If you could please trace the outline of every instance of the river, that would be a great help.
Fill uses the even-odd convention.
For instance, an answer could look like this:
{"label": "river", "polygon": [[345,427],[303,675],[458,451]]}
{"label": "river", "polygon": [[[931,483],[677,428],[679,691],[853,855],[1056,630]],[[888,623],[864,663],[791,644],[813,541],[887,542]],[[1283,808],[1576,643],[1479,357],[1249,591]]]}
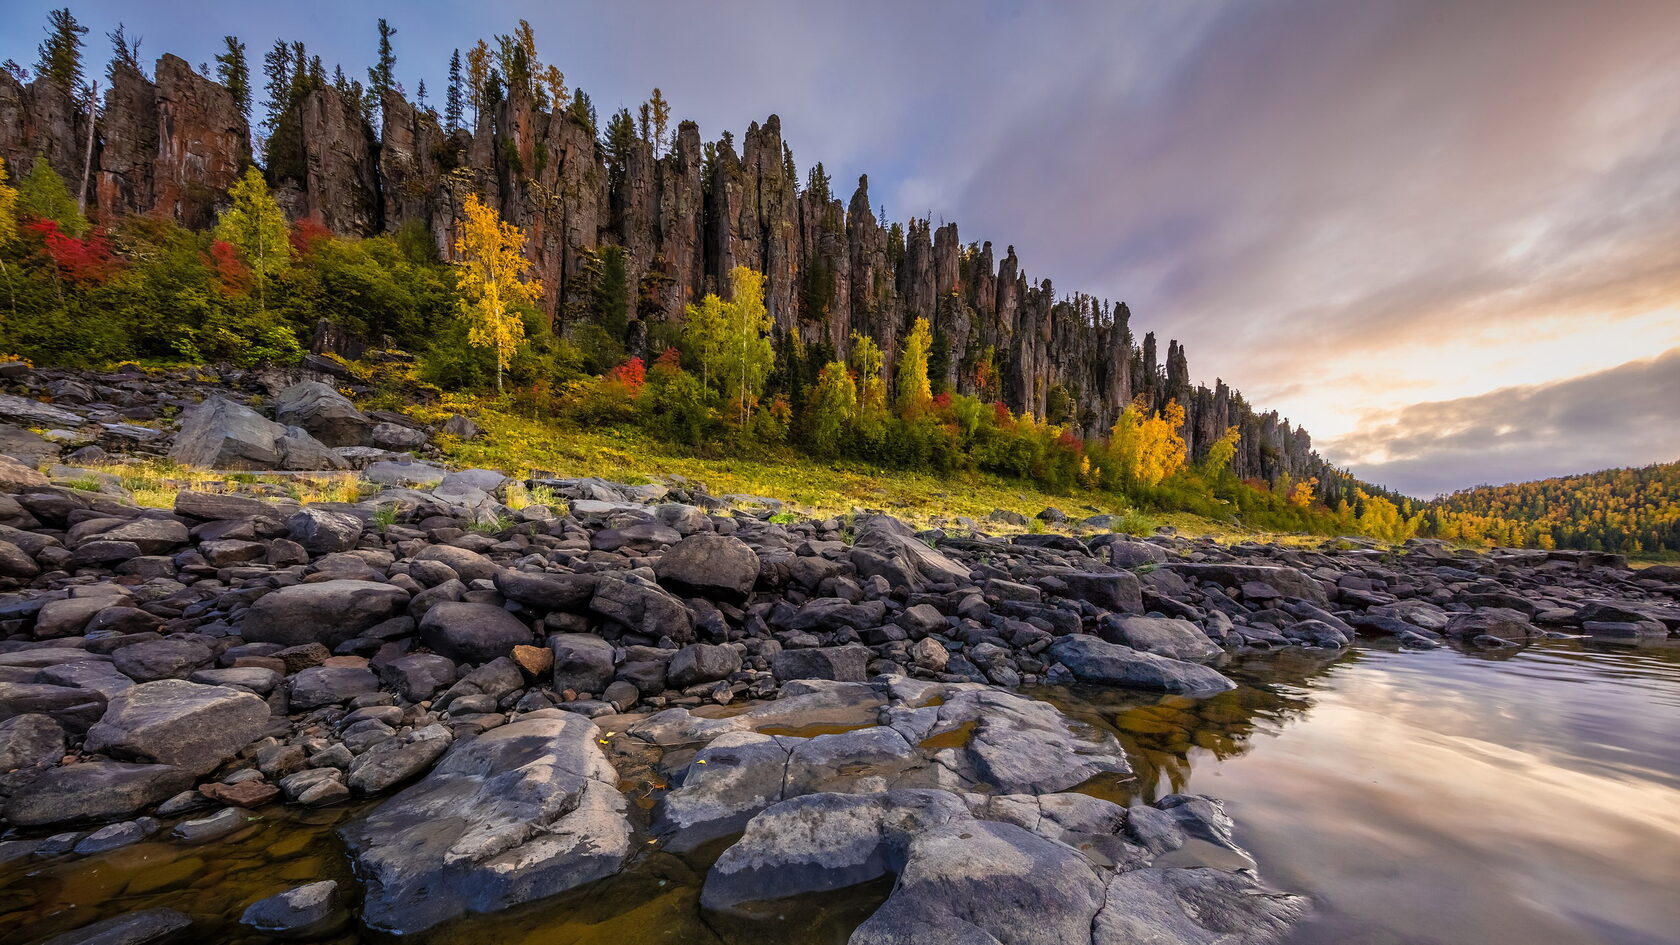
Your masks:
{"label": "river", "polygon": [[[1364,646],[1332,656],[1296,650],[1239,659],[1224,669],[1244,685],[1209,699],[1145,697],[1111,690],[1041,689],[1033,693],[1119,735],[1138,771],[1132,783],[1092,783],[1083,789],[1122,801],[1189,791],[1225,798],[1239,835],[1272,886],[1313,896],[1315,913],[1290,936],[1291,945],[1666,945],[1680,942],[1680,645],[1617,648],[1570,640],[1540,643],[1496,659],[1449,649],[1406,653]],[[0,939],[25,942],[109,915],[162,904],[190,913],[215,940],[239,940],[238,916],[247,902],[320,877],[354,883],[331,829],[354,811],[294,812],[275,807],[260,812],[242,834],[202,847],[146,842],[97,857],[23,861],[0,867]],[[839,897],[783,903],[759,924],[727,925],[698,911],[695,894],[706,864],[654,852],[624,874],[586,889],[496,916],[461,920],[410,940],[432,945],[492,942],[582,945],[712,942],[839,943],[887,892],[880,883]],[[351,931],[337,941],[364,941]]]}

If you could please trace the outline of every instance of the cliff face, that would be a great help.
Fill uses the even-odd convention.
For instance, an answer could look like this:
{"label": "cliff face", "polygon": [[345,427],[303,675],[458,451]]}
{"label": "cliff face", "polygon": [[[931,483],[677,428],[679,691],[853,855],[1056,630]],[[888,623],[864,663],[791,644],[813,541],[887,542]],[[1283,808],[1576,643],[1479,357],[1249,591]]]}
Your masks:
{"label": "cliff face", "polygon": [[[1232,424],[1243,433],[1234,467],[1241,476],[1316,475],[1324,468],[1307,435],[1271,413],[1258,414],[1224,384],[1193,386],[1184,347],[1171,341],[1162,365],[1153,333],[1135,341],[1127,307],[1079,294],[1059,295],[1048,280],[1030,280],[1011,246],[998,258],[991,243],[963,244],[957,226],[913,219],[903,228],[875,217],[865,176],[847,199],[801,187],[776,116],[708,145],[692,122],[682,122],[660,154],[645,140],[610,158],[591,131],[568,113],[542,111],[517,92],[480,114],[475,130],[445,131],[433,114],[392,93],[382,102],[380,128],[370,127],[356,106],[329,87],[313,91],[284,121],[295,130],[271,143],[266,171],[286,211],[344,234],[365,235],[413,224],[426,228],[447,257],[461,200],[476,192],[524,231],[550,314],[563,321],[597,250],[609,243],[623,248],[629,272],[631,345],[642,355],[660,323],[681,321],[684,306],[709,290],[728,292],[728,270],[742,264],[766,273],[766,303],[781,336],[841,357],[853,331],[875,337],[893,364],[901,340],[918,316],[934,327],[933,369],[955,391],[991,398],[1100,436],[1135,395],[1158,408],[1173,398],[1186,407],[1185,435],[1197,457]],[[196,227],[210,224],[249,154],[249,130],[227,91],[174,56],[164,56],[152,81],[130,69],[114,76],[98,121],[92,213],[103,220],[133,213],[164,214]],[[74,185],[80,180],[86,118],[59,90],[40,80],[25,86],[0,73],[0,156],[20,172],[41,152]]]}

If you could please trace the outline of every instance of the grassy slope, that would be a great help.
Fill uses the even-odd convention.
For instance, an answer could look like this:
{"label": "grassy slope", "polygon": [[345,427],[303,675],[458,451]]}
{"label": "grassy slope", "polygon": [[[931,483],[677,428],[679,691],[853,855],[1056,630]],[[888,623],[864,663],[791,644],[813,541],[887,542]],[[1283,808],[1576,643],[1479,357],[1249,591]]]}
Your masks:
{"label": "grassy slope", "polygon": [[[1124,511],[1123,503],[1113,494],[1087,489],[1059,495],[1043,492],[1024,482],[978,473],[945,476],[877,468],[853,462],[817,462],[792,449],[734,457],[723,455],[704,457],[672,450],[638,435],[617,430],[587,431],[489,409],[481,405],[473,412],[484,433],[473,441],[443,441],[451,465],[494,468],[522,475],[536,470],[566,477],[593,476],[622,481],[675,474],[703,483],[715,495],[742,493],[778,498],[806,515],[838,514],[857,509],[882,510],[923,526],[965,515],[980,520],[997,508],[1032,516],[1048,506],[1059,508],[1073,518]],[[1222,524],[1187,513],[1149,513],[1150,525],[1172,525],[1185,534],[1231,540],[1260,539],[1318,545],[1323,537],[1272,535]],[[988,524],[988,530],[1009,531],[1006,527]]]}

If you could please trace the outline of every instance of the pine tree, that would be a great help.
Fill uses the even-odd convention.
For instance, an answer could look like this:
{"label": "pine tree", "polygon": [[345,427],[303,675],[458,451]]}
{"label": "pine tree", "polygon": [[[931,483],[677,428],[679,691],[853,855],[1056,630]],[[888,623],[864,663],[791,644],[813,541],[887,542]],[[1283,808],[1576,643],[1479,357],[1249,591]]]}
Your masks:
{"label": "pine tree", "polygon": [[258,289],[259,310],[266,311],[266,282],[290,266],[294,254],[285,215],[269,191],[260,172],[252,165],[229,191],[230,205],[222,214],[214,231],[214,237],[235,247],[250,267]]}
{"label": "pine tree", "polygon": [[245,44],[232,35],[228,35],[224,37],[225,52],[216,56],[218,80],[231,94],[240,113],[249,124],[251,116],[252,98]]}
{"label": "pine tree", "polygon": [[278,39],[264,56],[265,92],[267,96],[266,113],[262,124],[265,134],[272,135],[278,126],[282,117],[291,104],[291,96],[294,84],[290,46],[284,39]]}
{"label": "pine tree", "polygon": [[624,166],[637,140],[635,125],[627,109],[621,108],[613,115],[608,124],[603,144],[609,164],[615,177],[622,175]]}
{"label": "pine tree", "polygon": [[421,79],[418,85],[416,95],[416,100],[420,109],[425,110],[427,107],[427,91],[424,79]]}
{"label": "pine tree", "polygon": [[461,127],[464,103],[463,92],[463,82],[460,52],[458,48],[453,50],[450,62],[446,94],[444,118],[446,131],[453,131]]}
{"label": "pine tree", "polygon": [[79,24],[68,7],[49,12],[49,22],[46,29],[47,38],[38,48],[37,74],[59,86],[62,91],[73,96],[80,95],[84,82],[82,59],[82,36],[89,32],[88,28]]}
{"label": "pine tree", "polygon": [[572,118],[579,123],[593,136],[597,131],[597,113],[587,93],[580,89],[573,94],[569,107],[569,112]]}
{"label": "pine tree", "polygon": [[131,41],[126,37],[125,25],[119,22],[117,29],[107,35],[112,44],[112,57],[107,66],[107,76],[114,81],[119,70],[123,68],[130,69],[139,74],[145,75],[138,55],[141,42],[138,38]]}
{"label": "pine tree", "polygon": [[377,24],[379,36],[377,62],[367,70],[368,78],[368,93],[375,103],[382,104],[385,95],[393,90],[395,83],[394,72],[395,58],[390,38],[398,31],[389,26],[387,19],[380,17]]}
{"label": "pine tree", "polygon": [[494,209],[483,203],[476,195],[468,194],[463,206],[464,216],[456,243],[458,284],[460,291],[458,310],[468,326],[468,340],[473,346],[492,349],[496,359],[497,390],[502,390],[502,377],[525,337],[519,305],[535,303],[541,296],[541,284],[524,278],[530,263],[523,255],[525,236],[518,228],[501,220]]}

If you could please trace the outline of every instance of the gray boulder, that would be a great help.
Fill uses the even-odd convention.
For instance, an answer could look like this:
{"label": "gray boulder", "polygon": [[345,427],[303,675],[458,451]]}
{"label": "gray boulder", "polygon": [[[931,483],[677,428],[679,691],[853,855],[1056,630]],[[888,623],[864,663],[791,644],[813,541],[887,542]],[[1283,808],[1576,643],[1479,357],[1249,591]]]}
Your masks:
{"label": "gray boulder", "polygon": [[693,641],[692,617],[681,601],[661,589],[630,581],[603,577],[598,581],[590,603],[590,611],[628,629],[655,638],[668,636],[678,644]]}
{"label": "gray boulder", "polygon": [[738,538],[708,533],[696,533],[682,539],[665,551],[654,569],[660,583],[684,594],[722,599],[739,602],[745,600],[750,594],[759,574],[759,557],[754,550]]}
{"label": "gray boulder", "polygon": [[363,532],[363,522],[356,516],[346,513],[313,508],[302,508],[286,519],[290,539],[295,541],[308,551],[316,555],[346,551],[355,548]]}
{"label": "gray boulder", "polygon": [[175,910],[166,908],[153,908],[115,917],[90,924],[43,941],[38,945],[149,945],[173,940],[190,928],[192,922],[188,916]]}
{"label": "gray boulder", "polygon": [[24,714],[0,722],[0,774],[23,768],[55,763],[66,753],[65,729],[50,717],[42,714]]}
{"label": "gray boulder", "polygon": [[349,913],[339,907],[338,884],[331,880],[323,880],[294,888],[258,901],[247,908],[239,922],[260,932],[280,938],[317,938],[333,932],[348,921]]}
{"label": "gray boulder", "polygon": [[1099,635],[1106,641],[1127,646],[1137,650],[1179,660],[1206,662],[1220,656],[1222,651],[1200,628],[1186,620],[1174,618],[1131,616],[1107,616],[1099,624]]}
{"label": "gray boulder", "polygon": [[174,765],[197,776],[208,773],[262,735],[271,715],[266,701],[249,692],[170,679],[136,685],[113,696],[101,720],[87,731],[87,748],[126,760]]}
{"label": "gray boulder", "polygon": [[969,582],[970,568],[935,550],[917,538],[912,530],[901,521],[885,515],[871,515],[861,518],[857,523],[852,559],[861,577],[868,578],[879,573],[895,586],[920,587],[927,583],[963,585]]}
{"label": "gray boulder", "polygon": [[286,388],[275,398],[274,405],[277,422],[285,425],[301,427],[326,446],[335,447],[364,445],[375,424],[348,399],[327,384],[316,381],[304,381]]}
{"label": "gray boulder", "polygon": [[568,690],[600,694],[613,681],[615,674],[614,648],[610,643],[592,634],[578,633],[562,633],[549,636],[549,645],[554,653],[553,686],[556,691]]}
{"label": "gray boulder", "polygon": [[597,745],[598,728],[581,715],[544,709],[453,745],[430,775],[340,830],[367,888],[363,917],[371,928],[398,934],[415,933],[462,914],[492,912],[553,895],[617,872],[630,853],[633,841],[615,771]]}
{"label": "gray boulder", "polygon": [[147,682],[171,678],[184,679],[214,660],[215,654],[208,646],[191,640],[163,639],[146,641],[119,648],[112,652],[112,663],[115,669],[137,682]]}
{"label": "gray boulder", "polygon": [[354,666],[315,666],[300,671],[289,679],[289,707],[295,711],[305,711],[323,706],[341,704],[365,693],[377,691],[379,684],[378,678],[367,669]]}
{"label": "gray boulder", "polygon": [[287,647],[316,641],[332,649],[373,626],[402,613],[409,601],[409,594],[398,586],[360,580],[333,580],[286,587],[268,594],[257,600],[246,613],[240,632],[247,642],[276,643]]}
{"label": "gray boulder", "polygon": [[696,684],[725,679],[742,668],[741,653],[733,647],[708,644],[691,644],[682,648],[672,659],[667,670],[668,684],[673,688],[681,689]]}
{"label": "gray boulder", "polygon": [[1173,562],[1164,567],[1183,576],[1238,589],[1246,584],[1255,583],[1270,587],[1284,597],[1306,600],[1321,607],[1329,606],[1328,597],[1322,585],[1315,579],[1294,568],[1281,566],[1251,565],[1212,563]]}
{"label": "gray boulder", "polygon": [[119,762],[89,761],[63,767],[49,769],[29,781],[25,789],[14,791],[3,807],[4,818],[14,825],[30,827],[124,818],[192,787],[194,777],[180,767],[162,764],[134,764]]}
{"label": "gray boulder", "polygon": [[1058,638],[1048,649],[1050,658],[1060,663],[1081,682],[1183,694],[1211,693],[1236,688],[1236,684],[1219,672],[1205,666],[1140,651],[1083,634],[1075,634]]}
{"label": "gray boulder", "polygon": [[777,653],[772,660],[772,670],[777,680],[815,679],[860,682],[865,681],[867,664],[873,654],[867,647],[855,646],[826,647],[786,650]]}
{"label": "gray boulder", "polygon": [[505,609],[488,604],[459,602],[441,602],[431,607],[419,623],[420,641],[437,653],[459,662],[478,665],[509,654],[514,646],[531,643],[533,638],[531,628]]}
{"label": "gray boulder", "polygon": [[40,683],[20,683],[0,681],[0,721],[27,714],[47,714],[72,732],[84,732],[99,720],[105,711],[107,698],[102,692],[88,688]]}

